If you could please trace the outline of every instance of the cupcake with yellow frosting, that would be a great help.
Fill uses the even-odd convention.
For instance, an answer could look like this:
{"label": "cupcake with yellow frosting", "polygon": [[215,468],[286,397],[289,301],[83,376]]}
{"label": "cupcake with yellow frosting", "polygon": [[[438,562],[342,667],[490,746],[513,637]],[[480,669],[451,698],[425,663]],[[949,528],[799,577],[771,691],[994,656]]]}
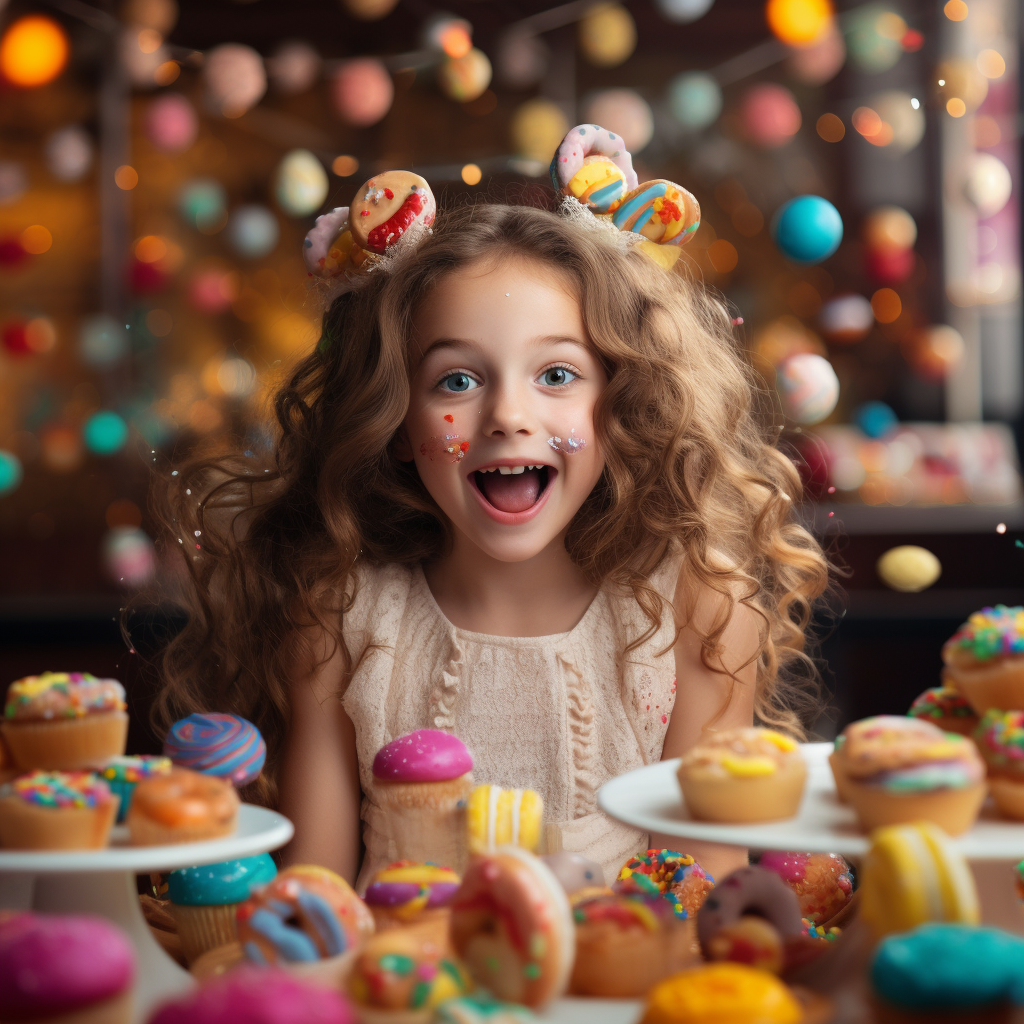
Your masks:
{"label": "cupcake with yellow frosting", "polygon": [[461,882],[460,876],[450,869],[430,864],[419,864],[408,861],[398,861],[378,872],[373,878],[365,893],[364,900],[373,915],[377,933],[399,928],[416,928],[442,948],[446,948],[448,943],[448,928],[451,914],[450,903]]}
{"label": "cupcake with yellow frosting", "polygon": [[124,689],[117,680],[97,678],[88,673],[45,672],[40,675],[22,678],[12,683],[7,691],[2,728],[3,736],[16,764],[24,770],[66,771],[90,768],[124,754],[128,723]]}
{"label": "cupcake with yellow frosting", "polygon": [[490,785],[479,785],[471,792],[467,806],[468,845],[471,854],[489,853],[500,846],[514,845],[535,853],[540,843],[543,815],[543,799],[537,792],[527,789],[505,789]]}
{"label": "cupcake with yellow frosting", "polygon": [[773,729],[748,727],[712,733],[683,757],[677,774],[687,809],[695,819],[729,823],[747,823],[785,819],[797,814],[807,776],[807,770],[797,742]]}

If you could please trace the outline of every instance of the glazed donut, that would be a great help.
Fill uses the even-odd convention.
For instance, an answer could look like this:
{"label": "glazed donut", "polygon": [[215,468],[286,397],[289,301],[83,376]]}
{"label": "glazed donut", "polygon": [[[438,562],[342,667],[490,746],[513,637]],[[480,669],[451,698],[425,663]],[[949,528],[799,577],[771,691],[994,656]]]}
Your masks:
{"label": "glazed donut", "polygon": [[556,193],[573,196],[596,213],[607,213],[628,191],[637,188],[638,181],[629,153],[620,137],[596,125],[580,125],[570,130],[556,150],[550,166],[550,174]]}
{"label": "glazed donut", "polygon": [[255,892],[238,907],[236,914],[238,939],[247,960],[259,964],[317,961],[342,954],[353,949],[373,932],[373,921],[369,910],[341,877],[325,868],[307,865],[288,868],[269,884]]}
{"label": "glazed donut", "polygon": [[517,847],[505,847],[489,854],[472,858],[460,888],[452,900],[451,943],[477,982],[500,999],[539,1008],[566,990],[575,955],[575,927],[567,897],[558,880],[540,859]]}
{"label": "glazed donut", "polygon": [[780,877],[767,869],[750,866],[734,871],[714,888],[697,914],[697,938],[707,956],[714,937],[721,931],[734,925],[744,916],[752,915],[762,918],[775,928],[784,941],[791,936],[800,936],[804,930],[797,897]]}
{"label": "glazed donut", "polygon": [[136,787],[126,821],[133,845],[162,845],[168,843],[190,842],[230,835],[234,831],[240,802],[233,785],[225,779],[175,767],[169,774],[141,780]]}
{"label": "glazed donut", "polygon": [[433,224],[436,213],[436,202],[429,186],[425,179],[411,172],[402,170],[389,170],[375,176],[363,185],[349,209],[349,229],[356,244],[366,251],[382,255],[404,237],[420,234]]}
{"label": "glazed donut", "polygon": [[700,223],[700,208],[693,194],[669,181],[658,179],[641,184],[630,191],[612,211],[612,221],[617,229],[640,234],[657,245],[680,246],[692,238]]}

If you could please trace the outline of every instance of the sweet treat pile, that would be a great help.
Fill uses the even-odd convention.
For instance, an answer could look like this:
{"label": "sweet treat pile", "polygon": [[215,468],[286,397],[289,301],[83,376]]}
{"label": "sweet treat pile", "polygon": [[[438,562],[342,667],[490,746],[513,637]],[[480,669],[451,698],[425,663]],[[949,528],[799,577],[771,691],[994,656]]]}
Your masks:
{"label": "sweet treat pile", "polygon": [[695,915],[714,885],[714,879],[707,875],[693,857],[667,850],[650,850],[629,860],[621,869],[614,887],[617,891],[646,893],[664,896],[672,903],[676,913],[683,917]]}
{"label": "sweet treat pile", "polygon": [[45,672],[37,676],[26,677],[11,683],[7,693],[4,715],[6,721],[25,721],[83,717],[87,714],[110,711],[126,711],[125,690],[117,680],[99,679],[88,673]]}
{"label": "sweet treat pile", "polygon": [[46,772],[38,771],[22,775],[0,788],[0,847],[10,849],[68,850],[101,848],[105,846],[117,812],[118,800],[103,780],[89,772]]}
{"label": "sweet treat pile", "polygon": [[927,689],[915,699],[907,713],[910,717],[923,719],[943,730],[955,732],[969,736],[977,726],[978,716],[969,702],[956,690],[948,686]]}
{"label": "sweet treat pile", "polygon": [[125,820],[136,784],[143,779],[169,774],[172,768],[172,760],[163,756],[143,755],[145,756],[124,756],[115,758],[97,770],[96,774],[107,783],[113,793],[118,796],[120,801],[117,820],[121,822]]}
{"label": "sweet treat pile", "polygon": [[376,874],[364,894],[364,899],[372,914],[378,932],[405,927],[424,929],[429,937],[441,948],[447,948],[451,901],[461,882],[459,875],[449,869],[429,864],[416,864],[399,860]]}
{"label": "sweet treat pile", "polygon": [[169,774],[145,779],[137,784],[126,820],[133,845],[158,845],[197,841],[229,835],[234,831],[240,802],[232,784],[225,779],[175,767]]}
{"label": "sweet treat pile", "polygon": [[999,605],[974,613],[943,646],[942,655],[945,666],[944,677],[971,705],[977,714],[982,715],[990,709],[1011,710],[1024,708],[1024,608]]}
{"label": "sweet treat pile", "polygon": [[799,901],[801,915],[816,925],[824,923],[843,910],[853,895],[853,879],[850,866],[839,854],[766,851],[758,861],[758,866],[774,872],[793,890]]}
{"label": "sweet treat pile", "polygon": [[964,663],[969,659],[974,662],[983,662],[1004,656],[1024,654],[1024,606],[1008,607],[1000,604],[993,607],[987,607],[973,613],[946,644],[944,650],[949,652],[950,660],[956,663]]}
{"label": "sweet treat pile", "polygon": [[770,821],[793,816],[797,812],[806,779],[806,767],[796,741],[774,730],[761,728],[741,728],[711,734],[681,758],[678,777],[688,810],[696,818],[709,821],[742,822]]}
{"label": "sweet treat pile", "polygon": [[992,708],[982,717],[974,734],[974,740],[988,767],[988,786],[997,807],[1003,815],[1016,820],[1024,820],[1024,711],[1000,711]]}
{"label": "sweet treat pile", "polygon": [[168,732],[163,745],[163,753],[177,766],[230,780],[236,786],[243,786],[255,780],[262,770],[266,756],[266,747],[262,736],[253,724],[238,716],[215,713],[191,715],[174,723]]}
{"label": "sweet treat pile", "polygon": [[110,1024],[128,1024],[132,1019],[132,992],[135,975],[135,956],[128,938],[115,926],[99,917],[19,913],[0,919],[0,1020],[13,1021],[78,1020],[78,1014],[89,1014],[88,1020]]}
{"label": "sweet treat pile", "polygon": [[543,798],[533,790],[514,789],[508,790],[489,785],[476,786],[470,795],[467,808],[468,845],[470,853],[483,853],[505,845],[519,846],[535,853],[540,845],[543,816]]}

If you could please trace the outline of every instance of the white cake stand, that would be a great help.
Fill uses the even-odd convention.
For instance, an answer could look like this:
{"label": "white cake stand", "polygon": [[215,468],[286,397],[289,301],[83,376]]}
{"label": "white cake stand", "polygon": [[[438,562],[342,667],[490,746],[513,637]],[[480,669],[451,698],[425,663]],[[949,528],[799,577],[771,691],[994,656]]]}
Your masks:
{"label": "white cake stand", "polygon": [[276,812],[254,805],[241,805],[236,833],[230,837],[202,842],[162,846],[130,847],[125,826],[114,827],[110,846],[104,850],[55,852],[0,850],[0,909],[33,910],[58,913],[88,913],[106,917],[122,928],[134,944],[137,956],[136,1021],[143,1022],[154,1004],[193,985],[193,978],[167,955],[151,933],[140,908],[135,875],[242,858],[276,849],[290,841],[294,831],[291,821]]}
{"label": "white cake stand", "polygon": [[[854,810],[838,801],[828,759],[832,743],[803,744],[801,749],[808,766],[808,779],[800,809],[796,817],[771,823],[748,825],[727,825],[697,821],[690,816],[684,804],[676,776],[679,759],[655,763],[617,777],[600,788],[598,803],[607,814],[634,827],[675,837],[757,849],[796,850],[810,852],[835,852],[855,860],[869,850],[870,838],[858,828]],[[1024,856],[1024,825],[1001,819],[988,803],[974,829],[952,841],[972,865],[985,922],[1017,933],[1024,932],[1024,916],[1014,890],[1012,869]]]}

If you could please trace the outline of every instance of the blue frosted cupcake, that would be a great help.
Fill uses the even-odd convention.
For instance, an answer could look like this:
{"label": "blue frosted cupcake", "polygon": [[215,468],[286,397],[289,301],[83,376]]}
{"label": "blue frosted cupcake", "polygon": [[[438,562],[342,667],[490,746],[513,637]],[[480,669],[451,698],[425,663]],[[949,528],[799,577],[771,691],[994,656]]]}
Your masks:
{"label": "blue frosted cupcake", "polygon": [[168,877],[167,897],[170,901],[170,910],[176,921],[184,955],[190,963],[206,951],[236,941],[235,912],[238,905],[248,899],[252,891],[271,882],[278,873],[272,857],[264,853],[256,856],[173,871]]}
{"label": "blue frosted cupcake", "polygon": [[172,763],[169,757],[149,755],[114,757],[95,773],[106,781],[112,793],[120,797],[120,803],[117,818],[119,824],[125,820],[136,784],[141,780],[156,776],[169,774],[172,768]]}

